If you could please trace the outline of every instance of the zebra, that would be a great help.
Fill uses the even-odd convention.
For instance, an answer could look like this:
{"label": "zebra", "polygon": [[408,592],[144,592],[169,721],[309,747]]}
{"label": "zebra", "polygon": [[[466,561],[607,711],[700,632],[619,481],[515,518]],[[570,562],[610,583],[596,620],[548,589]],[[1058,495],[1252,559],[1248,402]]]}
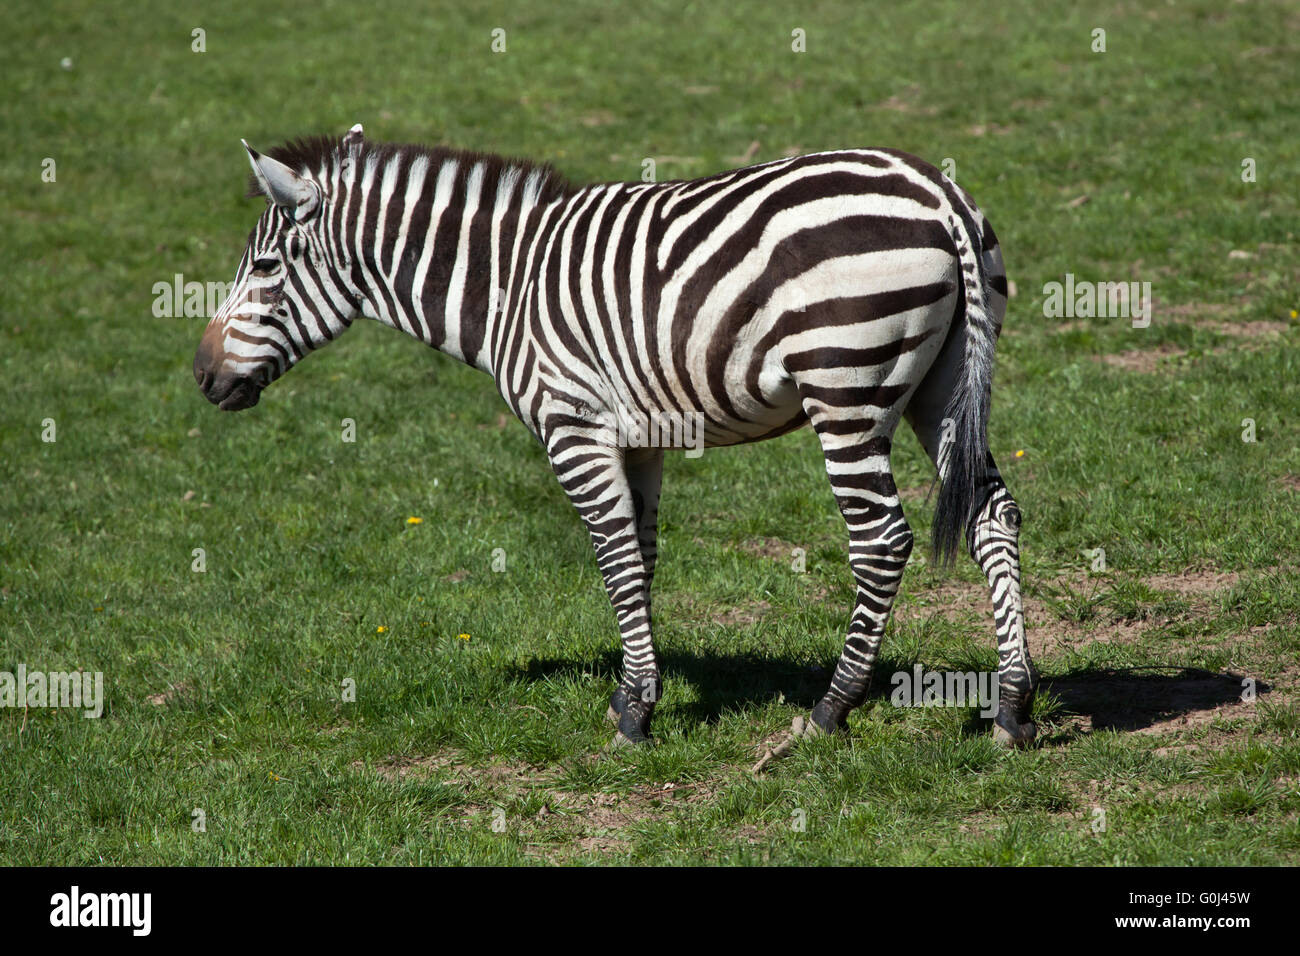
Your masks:
{"label": "zebra", "polygon": [[652,641],[651,598],[664,448],[627,440],[620,423],[629,416],[695,416],[705,448],[760,441],[812,424],[847,532],[856,600],[828,689],[808,715],[795,719],[781,753],[803,737],[847,731],[848,714],[865,701],[888,617],[914,543],[891,471],[892,436],[905,417],[938,471],[932,550],[939,564],[950,564],[963,542],[991,589],[999,661],[998,708],[991,733],[1000,744],[1026,747],[1037,735],[1031,712],[1038,679],[1025,639],[1018,548],[1021,515],[989,451],[987,435],[994,350],[1007,305],[1007,287],[999,240],[969,194],[929,163],[895,149],[846,149],[789,157],[692,180],[572,185],[550,165],[446,148],[369,142],[359,123],[342,136],[295,139],[263,155],[242,142],[252,169],[248,196],[267,200],[239,263],[230,294],[207,324],[192,367],[202,394],[225,411],[253,407],[264,389],[312,350],[334,340],[359,316],[378,320],[492,376],[509,409],[534,434],[587,530],[621,637],[623,671],[608,705],[617,745],[648,743],[663,684]]}

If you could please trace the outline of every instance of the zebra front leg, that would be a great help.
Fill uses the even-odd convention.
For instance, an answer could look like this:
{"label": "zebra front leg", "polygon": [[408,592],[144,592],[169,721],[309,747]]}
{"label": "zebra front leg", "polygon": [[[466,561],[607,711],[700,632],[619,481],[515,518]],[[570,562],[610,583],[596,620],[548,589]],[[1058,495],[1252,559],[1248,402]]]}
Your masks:
{"label": "zebra front leg", "polygon": [[1036,737],[1036,728],[1030,717],[1038,679],[1026,642],[1021,594],[1018,540],[1021,514],[990,457],[990,480],[993,486],[971,529],[970,546],[972,556],[987,578],[994,610],[999,659],[999,706],[993,729],[994,739],[1007,746],[1028,746]]}
{"label": "zebra front leg", "polygon": [[645,576],[645,597],[647,618],[651,618],[652,596],[651,591],[657,560],[657,522],[664,456],[662,449],[646,449],[638,451],[628,451],[625,460],[625,470],[632,494],[636,520],[638,539]]}
{"label": "zebra front leg", "polygon": [[[625,471],[633,499],[638,539],[644,573],[645,611],[648,624],[652,620],[652,585],[657,559],[657,518],[662,476],[663,453],[661,449],[628,450],[624,461]],[[621,685],[611,696],[607,717],[617,725],[627,701],[627,693]]]}
{"label": "zebra front leg", "polygon": [[647,577],[638,532],[638,517],[633,492],[621,450],[607,445],[575,440],[571,437],[548,446],[553,469],[588,530],[605,587],[617,619],[622,644],[624,673],[610,706],[617,712],[616,744],[649,742],[651,716],[661,694],[661,680],[652,642],[647,595]]}

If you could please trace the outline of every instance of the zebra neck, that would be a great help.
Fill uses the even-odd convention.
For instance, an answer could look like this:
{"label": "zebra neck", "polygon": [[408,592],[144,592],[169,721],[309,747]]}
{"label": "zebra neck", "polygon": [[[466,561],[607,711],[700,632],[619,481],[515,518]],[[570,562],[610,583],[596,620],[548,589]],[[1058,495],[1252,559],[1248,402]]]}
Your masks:
{"label": "zebra neck", "polygon": [[546,167],[530,168],[493,157],[464,154],[433,155],[396,153],[364,163],[356,228],[361,252],[352,270],[363,290],[363,313],[411,335],[455,358],[489,372],[493,369],[492,346],[500,337],[509,302],[522,293],[511,280],[538,230],[538,210],[556,191],[555,175]]}

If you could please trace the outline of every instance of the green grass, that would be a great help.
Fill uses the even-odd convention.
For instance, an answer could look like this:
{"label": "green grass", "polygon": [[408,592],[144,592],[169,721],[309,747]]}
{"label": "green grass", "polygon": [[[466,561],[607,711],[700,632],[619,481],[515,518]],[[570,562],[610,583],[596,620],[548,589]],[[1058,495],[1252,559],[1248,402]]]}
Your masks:
{"label": "green grass", "polygon": [[[52,864],[679,862],[772,863],[1295,864],[1300,858],[1300,713],[1297,709],[1300,367],[1295,224],[1300,213],[1295,8],[1285,3],[1078,4],[1046,12],[1036,3],[891,9],[839,1],[748,10],[651,2],[619,10],[586,0],[520,13],[501,5],[328,4],[183,12],[172,4],[19,3],[5,36],[0,253],[0,668],[103,671],[108,705],[98,721],[63,711],[0,711],[0,862]],[[1038,750],[1000,753],[972,710],[893,708],[879,690],[842,741],[813,740],[763,778],[748,775],[757,744],[815,701],[838,652],[851,598],[844,534],[811,433],[668,463],[655,604],[667,695],[655,718],[660,748],[593,760],[611,736],[602,714],[619,665],[615,628],[585,536],[531,436],[511,421],[489,380],[379,326],[363,325],[272,387],[255,411],[223,415],[200,398],[189,368],[203,323],[150,315],[155,281],[229,281],[254,217],[239,136],[256,146],[360,122],[371,139],[430,141],[550,159],[575,181],[639,178],[642,158],[657,157],[659,178],[693,177],[788,151],[879,144],[945,159],[993,220],[1016,287],[999,351],[991,442],[1023,511],[1025,588],[1049,615]],[[982,617],[944,615],[933,588],[977,580],[970,563],[942,574],[919,561],[909,570],[880,669],[994,667],[993,635]],[[1041,288],[1071,272],[1079,279],[1151,281],[1157,304],[1153,325],[1044,319]],[[895,459],[901,488],[924,489],[931,473],[913,437],[900,433]],[[1186,568],[1235,573],[1219,590],[1188,594],[1154,585]],[[807,550],[807,574],[757,552],[757,538]],[[1099,357],[1163,349],[1169,356],[1149,369],[1116,368]],[[917,495],[906,502],[918,540],[929,533],[929,507]],[[1109,574],[1080,581],[1096,547],[1105,548]],[[1233,703],[1244,675],[1262,682],[1254,704]],[[1265,338],[1232,333],[1260,320],[1280,325]],[[1108,53],[1090,53],[1092,28],[1106,28]],[[489,52],[494,27],[507,29],[507,54]],[[790,52],[792,29],[806,29],[808,53]],[[1257,160],[1258,182],[1240,181],[1242,158]],[[205,28],[207,53],[190,52],[193,28]],[[340,441],[341,419],[356,420],[357,442]],[[57,182],[40,181],[43,158],[57,160]],[[41,442],[43,419],[57,421],[57,443]],[[1255,420],[1258,442],[1241,442],[1243,418]]]}

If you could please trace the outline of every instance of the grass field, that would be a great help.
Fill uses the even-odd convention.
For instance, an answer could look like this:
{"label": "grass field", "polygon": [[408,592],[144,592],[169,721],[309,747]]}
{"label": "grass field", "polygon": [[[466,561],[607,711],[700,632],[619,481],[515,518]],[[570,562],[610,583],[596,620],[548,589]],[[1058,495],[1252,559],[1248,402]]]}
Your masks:
{"label": "grass field", "polygon": [[[0,330],[0,669],[102,671],[107,705],[97,721],[66,710],[0,709],[0,861],[13,864],[516,863],[1293,864],[1300,860],[1300,428],[1300,387],[1298,9],[1290,3],[1136,2],[886,7],[834,1],[748,9],[642,1],[622,11],[584,0],[513,13],[506,4],[265,5],[194,13],[151,0],[134,5],[20,1],[3,40],[4,84]],[[223,415],[200,397],[189,369],[204,320],[152,316],[155,282],[230,280],[260,204],[246,199],[241,136],[256,147],[362,122],[370,139],[437,142],[551,160],[574,181],[638,178],[648,156],[666,180],[828,147],[890,145],[954,167],[996,227],[1015,288],[999,353],[990,441],[1025,516],[1022,544],[1031,644],[1043,676],[1037,750],[1003,753],[973,709],[892,707],[886,676],[902,669],[995,669],[991,613],[973,564],[938,573],[916,552],[888,632],[872,701],[852,718],[850,739],[810,741],[762,777],[748,773],[758,747],[823,693],[851,606],[845,535],[812,432],[667,464],[655,609],[667,694],[655,717],[660,747],[598,758],[612,733],[602,716],[619,667],[617,634],[586,537],[533,439],[511,419],[489,379],[375,324],[365,324],[288,375],[250,412]],[[1076,280],[1151,282],[1153,320],[1045,318],[1043,285]],[[918,541],[929,535],[928,462],[905,429],[896,443],[896,470]],[[492,29],[506,29],[507,52],[491,52]],[[806,574],[791,570],[793,549],[806,549]],[[356,442],[341,442],[342,419],[356,421]]]}

